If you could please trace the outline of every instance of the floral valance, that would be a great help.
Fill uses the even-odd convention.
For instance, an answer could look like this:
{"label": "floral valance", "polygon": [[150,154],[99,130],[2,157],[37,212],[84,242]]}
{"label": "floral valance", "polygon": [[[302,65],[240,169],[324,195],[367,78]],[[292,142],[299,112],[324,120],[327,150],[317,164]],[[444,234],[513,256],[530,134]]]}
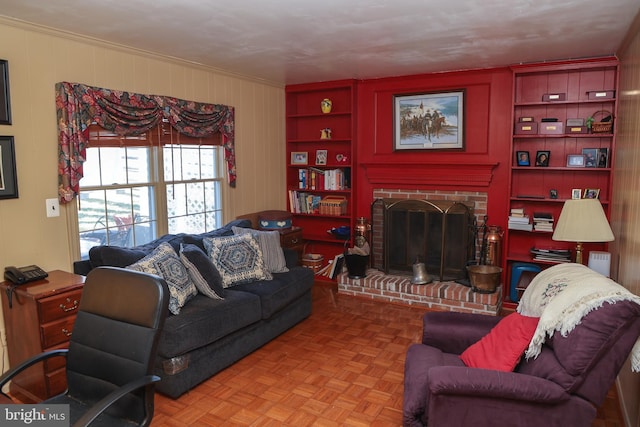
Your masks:
{"label": "floral valance", "polygon": [[229,185],[235,188],[236,178],[234,135],[234,108],[223,105],[202,103],[163,96],[138,94],[100,88],[74,83],[61,82],[56,84],[56,106],[58,129],[59,151],[58,171],[59,179],[59,198],[62,203],[70,202],[79,192],[79,182],[83,175],[83,166],[89,141],[88,127],[94,122],[113,133],[125,136],[142,134],[157,126],[165,118],[178,132],[191,137],[202,138],[220,131],[225,152]]}

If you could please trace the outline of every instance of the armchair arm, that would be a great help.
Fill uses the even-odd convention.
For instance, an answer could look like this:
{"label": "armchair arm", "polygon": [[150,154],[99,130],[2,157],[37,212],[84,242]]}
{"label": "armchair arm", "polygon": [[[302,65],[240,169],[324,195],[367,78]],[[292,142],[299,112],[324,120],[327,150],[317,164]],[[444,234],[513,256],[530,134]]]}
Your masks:
{"label": "armchair arm", "polygon": [[160,381],[160,377],[153,375],[148,375],[130,382],[120,387],[109,394],[95,404],[74,423],[73,427],[87,426],[114,403],[127,394],[135,390],[156,382]]}
{"label": "armchair arm", "polygon": [[555,404],[569,400],[570,396],[560,385],[539,377],[517,373],[465,367],[441,366],[432,368],[429,372],[429,389],[433,395],[448,395],[475,396],[483,398],[507,399],[511,400],[549,404]]}
{"label": "armchair arm", "polygon": [[478,341],[492,329],[503,317],[479,314],[452,312],[427,312],[423,318],[423,334],[422,343],[439,349],[446,353],[460,354],[472,344]]}

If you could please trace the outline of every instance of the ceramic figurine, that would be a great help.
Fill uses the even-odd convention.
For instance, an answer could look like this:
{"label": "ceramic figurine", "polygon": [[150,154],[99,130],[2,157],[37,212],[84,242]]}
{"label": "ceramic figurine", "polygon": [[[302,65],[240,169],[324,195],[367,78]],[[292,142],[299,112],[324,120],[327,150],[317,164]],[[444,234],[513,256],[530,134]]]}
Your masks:
{"label": "ceramic figurine", "polygon": [[330,99],[326,98],[321,101],[321,109],[324,114],[330,113],[332,108],[332,102]]}

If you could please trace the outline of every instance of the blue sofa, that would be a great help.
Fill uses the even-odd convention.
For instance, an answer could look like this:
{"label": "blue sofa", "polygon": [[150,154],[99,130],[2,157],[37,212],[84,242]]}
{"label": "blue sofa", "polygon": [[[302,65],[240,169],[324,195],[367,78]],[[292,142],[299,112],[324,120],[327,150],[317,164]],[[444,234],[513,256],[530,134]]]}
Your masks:
{"label": "blue sofa", "polygon": [[[159,392],[175,398],[252,352],[311,315],[312,302],[311,291],[315,276],[311,270],[297,265],[297,254],[292,250],[284,249],[288,272],[273,274],[273,280],[263,280],[235,285],[224,290],[224,299],[213,299],[199,293],[187,302],[177,315],[168,314],[159,343],[155,369],[155,373],[163,379],[155,386]],[[227,236],[233,234],[232,226],[250,228],[251,221],[239,218],[216,230],[198,235],[187,234],[165,235],[150,243],[133,248],[120,248],[109,246],[98,246],[91,249],[87,260],[74,263],[74,273],[85,275],[93,268],[103,265],[126,267],[150,253],[161,243],[168,243],[178,252],[181,243],[195,244],[204,249],[202,242],[203,237]]]}

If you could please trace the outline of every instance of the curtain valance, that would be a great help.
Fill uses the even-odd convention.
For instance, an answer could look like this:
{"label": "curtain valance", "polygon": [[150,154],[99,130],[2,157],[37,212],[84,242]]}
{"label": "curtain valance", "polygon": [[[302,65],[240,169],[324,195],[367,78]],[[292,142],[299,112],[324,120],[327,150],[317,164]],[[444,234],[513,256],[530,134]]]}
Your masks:
{"label": "curtain valance", "polygon": [[110,131],[123,136],[142,134],[159,125],[160,121],[164,118],[179,132],[190,137],[202,138],[217,132],[221,133],[227,166],[229,186],[235,187],[236,179],[234,136],[234,108],[226,105],[202,103],[163,96],[139,94],[100,88],[74,83],[61,82],[56,84],[56,106],[58,129],[59,155],[58,167],[59,183],[59,198],[62,203],[70,202],[79,192],[79,182],[83,175],[83,165],[89,140],[88,128],[93,122]]}

